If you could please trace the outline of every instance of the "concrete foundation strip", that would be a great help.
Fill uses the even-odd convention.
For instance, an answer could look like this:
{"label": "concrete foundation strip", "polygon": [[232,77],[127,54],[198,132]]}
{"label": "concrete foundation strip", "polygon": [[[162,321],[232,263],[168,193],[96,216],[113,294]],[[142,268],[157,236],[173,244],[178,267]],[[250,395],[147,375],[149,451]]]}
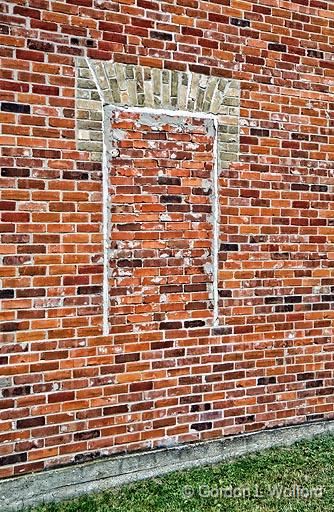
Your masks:
{"label": "concrete foundation strip", "polygon": [[220,440],[202,442],[159,450],[148,451],[99,459],[91,462],[54,469],[38,473],[19,476],[0,481],[0,512],[10,512],[17,511],[24,507],[74,498],[84,494],[103,491],[109,488],[183,469],[212,464],[271,447],[288,446],[300,440],[309,439],[317,435],[334,433],[334,420],[283,427],[276,429],[228,437]]}

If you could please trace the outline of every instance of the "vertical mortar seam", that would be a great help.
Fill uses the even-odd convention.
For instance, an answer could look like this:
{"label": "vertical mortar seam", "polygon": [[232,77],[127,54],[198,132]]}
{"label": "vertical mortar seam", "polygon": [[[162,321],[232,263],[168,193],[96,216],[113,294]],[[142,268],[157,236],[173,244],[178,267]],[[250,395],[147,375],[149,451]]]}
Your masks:
{"label": "vertical mortar seam", "polygon": [[108,277],[109,271],[109,232],[110,218],[108,206],[109,197],[108,162],[108,135],[107,124],[109,117],[105,115],[105,111],[103,97],[103,92],[99,84],[98,78],[92,65],[90,59],[86,57],[86,61],[91,73],[99,94],[101,103],[102,119],[102,129],[103,133],[102,146],[102,217],[103,255],[103,272],[102,295],[102,329],[103,335],[109,335],[109,281]]}
{"label": "vertical mortar seam", "polygon": [[215,135],[213,145],[214,163],[212,176],[213,188],[212,208],[213,220],[213,240],[212,259],[213,263],[212,274],[213,284],[212,282],[213,294],[213,326],[216,327],[219,323],[219,307],[218,303],[219,299],[218,286],[218,269],[219,247],[219,224],[220,220],[219,209],[219,154],[218,133],[219,125],[217,116],[213,116],[213,121]]}

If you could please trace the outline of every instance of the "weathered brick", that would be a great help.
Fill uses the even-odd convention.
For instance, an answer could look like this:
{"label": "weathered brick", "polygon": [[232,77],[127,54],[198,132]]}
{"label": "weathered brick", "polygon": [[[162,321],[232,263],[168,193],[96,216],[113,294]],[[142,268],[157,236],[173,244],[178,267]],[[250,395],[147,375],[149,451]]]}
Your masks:
{"label": "weathered brick", "polygon": [[[79,463],[121,451],[128,452],[162,444],[169,435],[176,444],[303,422],[326,420],[333,417],[330,350],[334,295],[332,235],[333,135],[331,131],[333,61],[329,58],[332,45],[333,14],[324,0],[283,2],[278,11],[275,2],[229,2],[209,1],[202,10],[196,0],[174,0],[163,13],[160,1],[144,0],[110,3],[81,0],[62,2],[14,2],[9,17],[1,16],[1,198],[0,331],[2,344],[1,412],[5,419],[6,443],[0,462],[7,477],[64,464]],[[102,116],[102,103],[127,106],[125,114],[115,109],[108,123],[107,108]],[[131,111],[131,105],[158,109],[154,116]],[[102,168],[102,154],[111,139],[110,166]],[[218,196],[213,182],[216,160],[212,149],[218,146]],[[194,112],[219,113],[216,122],[194,116]],[[93,78],[83,56],[88,56],[96,72]],[[183,113],[161,116],[161,109]],[[109,132],[102,135],[102,117]],[[103,192],[108,179],[108,199]]]}

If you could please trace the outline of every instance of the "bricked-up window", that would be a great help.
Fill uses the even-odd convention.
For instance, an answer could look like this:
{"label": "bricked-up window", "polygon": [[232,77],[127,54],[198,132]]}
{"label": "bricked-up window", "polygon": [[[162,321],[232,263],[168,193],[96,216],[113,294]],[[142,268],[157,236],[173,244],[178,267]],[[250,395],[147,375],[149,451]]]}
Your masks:
{"label": "bricked-up window", "polygon": [[130,332],[140,323],[140,329],[171,329],[197,327],[213,324],[212,277],[213,222],[212,207],[215,127],[212,119],[191,117],[112,110],[110,116],[110,126],[113,149],[109,165],[110,250],[109,259],[109,286],[110,308],[109,320],[112,332]]}
{"label": "bricked-up window", "polygon": [[[226,198],[231,194],[226,182],[227,172],[235,173],[234,166],[238,165],[240,82],[205,74],[78,58],[77,81],[77,118],[78,148],[90,155],[92,162],[101,162],[103,171],[103,333],[168,330],[171,337],[173,329],[220,327],[214,334],[230,333],[230,328],[226,327],[226,299],[231,297],[230,290],[225,291],[226,265],[235,265],[236,243],[230,244],[230,234],[226,226],[230,212],[221,210],[227,207]],[[143,169],[143,162],[148,162],[145,172],[137,180],[119,175],[124,160],[128,168]],[[184,185],[191,174],[189,171],[191,165],[197,165],[205,152],[203,174],[195,177],[199,181]],[[197,135],[196,130],[203,129],[205,149],[191,141]],[[113,127],[113,123],[121,121],[115,116],[117,112],[123,122],[133,119],[133,125],[125,125],[125,128]],[[129,200],[117,205],[118,195],[126,195]],[[188,178],[179,169],[188,168]],[[149,186],[158,187],[154,192],[149,191]],[[111,186],[111,172],[116,173]],[[115,215],[123,215],[119,221]],[[171,246],[178,251],[171,252]],[[138,296],[146,294],[143,300]]]}

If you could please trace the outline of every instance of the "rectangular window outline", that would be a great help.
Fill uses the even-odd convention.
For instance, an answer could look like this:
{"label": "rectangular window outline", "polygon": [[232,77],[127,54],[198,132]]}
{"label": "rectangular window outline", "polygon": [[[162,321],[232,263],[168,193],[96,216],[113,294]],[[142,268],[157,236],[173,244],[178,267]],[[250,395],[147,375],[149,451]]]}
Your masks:
{"label": "rectangular window outline", "polygon": [[110,333],[109,324],[109,242],[110,217],[108,206],[110,201],[109,194],[109,165],[112,159],[112,153],[110,149],[110,144],[112,132],[110,128],[110,122],[112,113],[116,111],[154,115],[165,115],[173,117],[187,117],[201,119],[209,119],[213,121],[214,132],[213,151],[212,192],[212,217],[213,229],[212,252],[212,289],[213,311],[213,328],[219,327],[219,291],[218,289],[219,275],[220,215],[219,192],[219,170],[220,166],[219,149],[219,115],[210,113],[182,110],[176,110],[145,107],[126,107],[110,104],[105,104],[102,109],[103,115],[103,151],[102,155],[103,211],[103,302],[103,335],[107,335]]}

